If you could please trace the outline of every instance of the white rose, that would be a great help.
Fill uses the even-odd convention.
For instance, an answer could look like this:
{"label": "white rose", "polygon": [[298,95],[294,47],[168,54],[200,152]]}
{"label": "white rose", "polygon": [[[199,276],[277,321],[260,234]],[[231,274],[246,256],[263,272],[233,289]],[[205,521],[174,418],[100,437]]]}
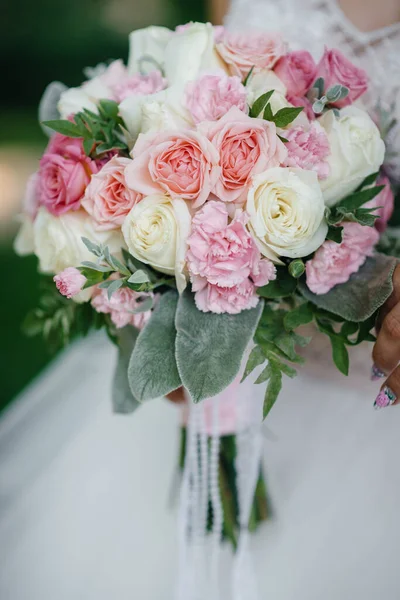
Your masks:
{"label": "white rose", "polygon": [[112,97],[112,93],[107,85],[103,82],[102,82],[100,77],[97,77],[84,83],[82,86],[74,88],[70,88],[61,93],[59,101],[57,106],[61,119],[67,119],[71,114],[75,114],[85,109],[91,110],[93,112],[98,113],[97,103],[101,99]]}
{"label": "white rose", "polygon": [[129,37],[129,47],[128,70],[130,74],[135,74],[139,72],[145,74],[154,70],[164,65],[165,51],[166,46],[171,37],[174,35],[172,31],[165,27],[153,26],[140,29],[132,32]]}
{"label": "white rose", "polygon": [[146,197],[133,207],[123,223],[122,230],[126,243],[131,254],[139,260],[166,274],[175,275],[178,291],[182,292],[186,286],[186,278],[184,274],[187,240],[191,227],[191,218],[189,210],[185,202],[180,199],[171,200],[167,195],[155,194]]}
{"label": "white rose", "polygon": [[252,74],[246,86],[247,94],[247,99],[250,106],[254,103],[255,100],[263,94],[271,90],[275,90],[274,95],[284,99],[287,92],[287,88],[278,76],[270,69],[266,69]]}
{"label": "white rose", "polygon": [[19,218],[20,222],[20,227],[16,237],[14,241],[14,251],[20,256],[25,256],[34,253],[34,243],[33,228],[33,224],[32,220],[30,216],[26,214],[22,214]]}
{"label": "white rose", "polygon": [[326,131],[330,145],[331,153],[327,160],[330,167],[330,174],[327,179],[320,181],[326,205],[331,206],[353,192],[368,175],[378,171],[384,160],[385,146],[378,129],[372,120],[366,112],[354,106],[341,109],[339,117],[335,117],[333,111],[328,111],[318,121]]}
{"label": "white rose", "polygon": [[74,212],[70,211],[59,216],[54,216],[41,206],[33,224],[34,251],[38,258],[40,270],[45,273],[57,274],[68,267],[78,267],[82,261],[94,261],[95,257],[86,247],[81,238],[86,237],[95,243],[108,245],[111,253],[119,253],[122,246],[125,246],[121,233],[115,230],[102,232],[94,230],[92,220],[86,212],[82,210]]}
{"label": "white rose", "polygon": [[144,133],[150,131],[158,131],[170,129],[191,128],[194,124],[191,115],[183,105],[183,98],[184,90],[182,86],[171,86],[165,90],[146,96],[131,96],[127,98],[121,103],[119,108],[120,114],[124,121],[128,132],[129,144],[131,147],[140,133]]}
{"label": "white rose", "polygon": [[213,26],[209,23],[193,23],[182,31],[174,33],[167,45],[165,51],[165,72],[167,80],[172,84],[181,84],[194,79],[198,77],[201,72],[219,68],[227,69],[225,65],[215,50],[214,38],[215,34]]}
{"label": "white rose", "polygon": [[324,219],[324,201],[316,173],[299,169],[276,167],[268,170],[254,177],[247,197],[247,211],[250,216],[249,226],[263,255],[279,263],[278,256],[294,258],[306,256],[314,251],[322,244],[325,239],[328,227]]}

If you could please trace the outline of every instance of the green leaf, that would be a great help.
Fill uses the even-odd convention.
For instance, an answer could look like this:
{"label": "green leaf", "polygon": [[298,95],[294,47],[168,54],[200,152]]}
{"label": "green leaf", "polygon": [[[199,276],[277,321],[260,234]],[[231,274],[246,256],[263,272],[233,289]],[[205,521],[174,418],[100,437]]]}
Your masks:
{"label": "green leaf", "polygon": [[262,348],[257,344],[252,350],[247,361],[244,373],[241,381],[243,382],[254,370],[258,366],[262,364],[266,359],[265,355],[262,350]]}
{"label": "green leaf", "polygon": [[99,103],[99,110],[106,118],[111,119],[116,119],[118,116],[119,106],[118,108],[118,103],[114,101],[106,99],[102,99]]}
{"label": "green leaf", "polygon": [[344,227],[336,226],[329,226],[327,234],[326,239],[332,241],[339,244],[342,242],[343,228]]}
{"label": "green leaf", "polygon": [[272,373],[272,368],[270,363],[268,363],[268,364],[263,370],[258,377],[255,382],[256,385],[263,383],[269,379],[271,377]]}
{"label": "green leaf", "polygon": [[92,138],[88,138],[83,141],[83,149],[86,155],[89,157],[93,149],[95,142],[96,141]]}
{"label": "green leaf", "polygon": [[323,77],[319,77],[314,83],[312,87],[317,90],[318,96],[319,97],[321,97],[323,94],[325,87],[325,82]]}
{"label": "green leaf", "polygon": [[264,298],[273,299],[282,298],[290,296],[294,293],[297,287],[298,280],[292,277],[289,273],[286,267],[277,267],[277,275],[276,279],[268,283],[268,284],[257,289],[257,294]]}
{"label": "green leaf", "polygon": [[177,367],[175,355],[175,342],[176,338],[175,317],[178,301],[178,294],[172,290],[162,295],[150,319],[139,335],[129,363],[128,376],[130,387],[134,397],[141,402],[161,397],[180,387],[181,382]]}
{"label": "green leaf", "polygon": [[[263,116],[264,120],[271,121],[272,123],[274,119],[274,115],[270,103],[268,103],[265,108],[264,111]],[[285,139],[287,138],[282,138]],[[288,141],[287,139],[286,142]]]}
{"label": "green leaf", "polygon": [[142,270],[138,270],[130,276],[128,280],[129,283],[140,284],[149,282],[150,280],[147,273]]}
{"label": "green leaf", "polygon": [[325,102],[321,99],[317,99],[313,104],[312,106],[313,112],[317,114],[321,114],[324,110],[325,106]]}
{"label": "green leaf", "polygon": [[289,331],[293,330],[301,326],[312,322],[314,315],[311,303],[306,302],[300,305],[286,314],[284,318],[284,324],[285,328]]}
{"label": "green leaf", "polygon": [[141,302],[140,303],[137,308],[132,311],[135,315],[136,314],[147,312],[153,308],[154,301],[152,297],[147,297]]}
{"label": "green leaf", "polygon": [[247,74],[243,82],[243,85],[246,86],[247,86],[248,83],[254,70],[255,66],[253,65],[250,70]]}
{"label": "green leaf", "polygon": [[365,178],[363,181],[355,191],[356,192],[360,192],[363,188],[368,187],[374,184],[375,184],[376,181],[379,175],[379,171],[378,171],[374,173],[373,173]]}
{"label": "green leaf", "polygon": [[282,387],[282,374],[280,370],[276,367],[272,367],[272,371],[269,380],[264,400],[263,411],[263,415],[264,419],[266,418],[276,401],[278,397]]}
{"label": "green leaf", "polygon": [[333,360],[336,366],[343,374],[347,376],[349,371],[349,355],[345,343],[341,337],[336,335],[331,335],[330,338],[332,348],[332,352]]}
{"label": "green leaf", "polygon": [[41,124],[48,127],[53,130],[65,136],[76,138],[80,138],[83,137],[81,129],[74,123],[67,120],[49,120],[51,121],[46,121]]}
{"label": "green leaf", "polygon": [[284,128],[294,121],[297,117],[304,109],[304,107],[286,107],[288,108],[283,108],[278,111],[274,116],[273,120],[276,126],[280,128]]}
{"label": "green leaf", "polygon": [[[288,139],[278,134],[278,138],[284,143],[288,143],[289,141]],[[264,114],[264,119],[269,120],[270,120],[265,117],[265,112]]]}
{"label": "green leaf", "polygon": [[128,368],[131,355],[138,336],[139,332],[135,327],[127,326],[118,331],[118,357],[112,385],[112,397],[113,409],[115,413],[127,414],[132,412],[139,406],[139,402],[133,396],[129,385],[128,376]]}
{"label": "green leaf", "polygon": [[374,198],[383,190],[385,186],[381,185],[365,189],[354,193],[348,196],[342,200],[337,204],[337,208],[345,208],[348,210],[353,210],[357,209]]}
{"label": "green leaf", "polygon": [[256,99],[251,108],[249,114],[250,117],[257,118],[262,112],[268,103],[270,99],[274,92],[274,90],[271,90],[263,94],[258,98]]}
{"label": "green leaf", "polygon": [[212,397],[220,393],[234,380],[240,369],[244,353],[250,341],[253,337],[263,309],[263,302],[253,309],[243,311],[237,315],[224,314],[204,313],[198,310],[195,304],[194,295],[186,290],[179,299],[176,321],[177,336],[176,345],[176,356],[179,371],[183,385],[187,388],[194,402],[198,402],[206,398]]}
{"label": "green leaf", "polygon": [[368,258],[359,271],[351,276],[348,282],[336,286],[326,294],[320,295],[313,294],[308,288],[303,280],[299,282],[299,290],[304,297],[318,307],[339,316],[348,321],[361,322],[369,318],[382,306],[392,293],[393,289],[392,276],[397,263],[396,258],[377,253],[373,256]]}

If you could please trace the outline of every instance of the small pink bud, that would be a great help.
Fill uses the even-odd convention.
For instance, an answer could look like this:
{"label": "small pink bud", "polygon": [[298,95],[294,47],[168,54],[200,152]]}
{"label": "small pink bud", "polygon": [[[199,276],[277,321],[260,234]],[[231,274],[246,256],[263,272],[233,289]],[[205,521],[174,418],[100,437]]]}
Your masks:
{"label": "small pink bud", "polygon": [[77,269],[73,267],[69,267],[64,270],[53,278],[60,293],[70,299],[71,298],[79,293],[86,281],[86,277]]}

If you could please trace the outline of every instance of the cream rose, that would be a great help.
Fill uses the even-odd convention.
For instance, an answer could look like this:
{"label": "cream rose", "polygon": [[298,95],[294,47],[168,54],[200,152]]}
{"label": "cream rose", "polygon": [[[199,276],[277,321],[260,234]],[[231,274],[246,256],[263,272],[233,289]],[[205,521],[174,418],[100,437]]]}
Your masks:
{"label": "cream rose", "polygon": [[129,74],[135,74],[139,72],[145,74],[155,70],[164,64],[165,53],[165,49],[169,41],[174,34],[170,29],[158,26],[150,26],[150,27],[139,29],[132,32],[129,37],[129,49],[128,68]]}
{"label": "cream rose", "polygon": [[175,275],[178,291],[182,292],[186,286],[186,279],[184,272],[187,241],[191,227],[191,218],[189,210],[185,202],[181,199],[174,199],[162,194],[154,194],[144,198],[141,202],[134,206],[123,223],[122,230],[125,241],[131,254],[139,260],[166,274]]}
{"label": "cream rose", "polygon": [[247,205],[247,211],[250,216],[249,226],[262,253],[275,262],[280,262],[278,256],[294,258],[306,256],[314,251],[322,244],[325,239],[328,227],[324,219],[324,212],[325,208],[322,193],[315,172],[292,168],[285,168],[277,167],[268,170],[254,177],[248,194]]}
{"label": "cream rose", "polygon": [[33,225],[34,250],[39,260],[40,270],[45,273],[57,274],[69,267],[78,267],[82,261],[92,261],[96,258],[86,247],[81,238],[86,237],[95,243],[107,245],[112,253],[119,253],[121,248],[124,244],[121,233],[116,231],[99,232],[94,230],[91,217],[83,210],[66,213],[56,217],[50,213],[42,206],[39,210]]}
{"label": "cream rose", "polygon": [[215,35],[215,31],[213,27],[210,23],[194,23],[180,31],[174,33],[167,45],[165,51],[165,75],[170,84],[183,84],[198,77],[201,72],[222,68],[226,71],[225,63],[221,59],[216,50],[214,41]]}
{"label": "cream rose", "polygon": [[377,127],[366,112],[354,106],[341,109],[339,117],[335,117],[333,111],[329,111],[318,120],[327,133],[331,151],[327,159],[330,169],[330,175],[324,180],[320,182],[326,205],[331,206],[353,192],[368,175],[378,171],[384,159],[385,147]]}

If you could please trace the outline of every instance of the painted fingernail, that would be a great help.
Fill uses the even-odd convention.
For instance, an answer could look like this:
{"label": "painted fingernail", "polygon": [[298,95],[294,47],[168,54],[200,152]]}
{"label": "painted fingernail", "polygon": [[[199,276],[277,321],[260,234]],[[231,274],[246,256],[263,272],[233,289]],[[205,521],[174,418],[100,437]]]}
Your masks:
{"label": "painted fingernail", "polygon": [[377,381],[387,376],[386,375],[376,364],[373,364],[372,368],[371,369],[371,381]]}
{"label": "painted fingernail", "polygon": [[397,398],[396,394],[392,391],[390,387],[384,386],[378,395],[374,403],[374,408],[379,409],[387,407],[393,405]]}

